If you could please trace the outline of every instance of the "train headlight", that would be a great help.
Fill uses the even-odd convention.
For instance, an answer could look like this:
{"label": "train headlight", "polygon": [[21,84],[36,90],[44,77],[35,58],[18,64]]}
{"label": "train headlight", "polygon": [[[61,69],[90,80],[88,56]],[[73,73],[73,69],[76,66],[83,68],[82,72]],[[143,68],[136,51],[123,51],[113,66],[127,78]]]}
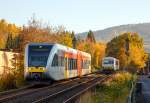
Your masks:
{"label": "train headlight", "polygon": [[45,69],[41,67],[40,69],[43,70]]}

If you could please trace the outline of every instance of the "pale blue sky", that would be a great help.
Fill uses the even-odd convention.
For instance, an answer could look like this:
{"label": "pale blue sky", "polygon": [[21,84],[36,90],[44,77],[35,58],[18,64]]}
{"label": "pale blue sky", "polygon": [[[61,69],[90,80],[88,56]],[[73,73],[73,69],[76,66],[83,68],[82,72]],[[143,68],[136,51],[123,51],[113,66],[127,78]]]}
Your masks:
{"label": "pale blue sky", "polygon": [[63,25],[65,26],[67,30],[73,30],[76,32],[75,33],[87,31],[90,29],[92,30],[96,30],[103,29],[108,27],[120,25],[125,24],[137,23],[150,22],[150,0],[0,0],[0,19],[5,19],[9,22],[19,25],[27,24],[27,22],[35,12],[37,19],[41,19],[45,22],[49,22],[52,25]]}

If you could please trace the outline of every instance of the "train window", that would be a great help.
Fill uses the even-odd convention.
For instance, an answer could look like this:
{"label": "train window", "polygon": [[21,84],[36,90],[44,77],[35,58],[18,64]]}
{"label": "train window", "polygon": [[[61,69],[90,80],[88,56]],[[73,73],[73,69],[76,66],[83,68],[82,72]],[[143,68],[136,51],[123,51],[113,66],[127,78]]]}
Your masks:
{"label": "train window", "polygon": [[75,69],[75,59],[73,59],[73,69]]}
{"label": "train window", "polygon": [[72,71],[72,59],[70,59],[70,68]]}
{"label": "train window", "polygon": [[76,69],[76,59],[74,59],[74,69]]}
{"label": "train window", "polygon": [[69,57],[67,63],[68,61],[68,71],[70,68],[70,60]]}
{"label": "train window", "polygon": [[73,59],[73,69],[75,69],[75,59]]}
{"label": "train window", "polygon": [[112,60],[105,59],[104,62],[104,64],[114,64],[114,61]]}
{"label": "train window", "polygon": [[72,66],[71,66],[73,70],[74,68],[74,59],[72,59]]}
{"label": "train window", "polygon": [[87,59],[87,70],[89,66],[89,61]]}
{"label": "train window", "polygon": [[75,59],[69,58],[68,61],[68,66],[70,70],[78,69],[77,68],[77,60]]}
{"label": "train window", "polygon": [[84,60],[83,63],[83,69],[86,69],[86,60]]}
{"label": "train window", "polygon": [[45,67],[47,65],[47,61],[49,56],[49,54],[53,46],[54,45],[29,45],[28,52],[28,66],[31,67],[35,66],[38,67]]}
{"label": "train window", "polygon": [[81,67],[83,70],[83,60],[81,60]]}
{"label": "train window", "polygon": [[64,66],[65,62],[64,56],[63,58],[61,55],[60,60],[60,66]]}
{"label": "train window", "polygon": [[73,59],[71,59],[71,69],[73,69]]}
{"label": "train window", "polygon": [[73,69],[73,59],[71,59],[71,69]]}
{"label": "train window", "polygon": [[86,68],[85,67],[85,62],[86,61],[82,60],[82,69]]}
{"label": "train window", "polygon": [[119,63],[120,62],[116,61],[116,65],[119,65]]}
{"label": "train window", "polygon": [[85,60],[84,62],[85,66],[84,64],[84,69],[88,68],[87,67],[87,61]]}
{"label": "train window", "polygon": [[75,59],[75,69],[77,69],[77,59]]}
{"label": "train window", "polygon": [[69,68],[71,71],[71,61],[69,57]]}
{"label": "train window", "polygon": [[87,62],[89,63],[88,66],[88,68],[91,64],[90,60]]}
{"label": "train window", "polygon": [[74,59],[74,69],[76,69],[76,59]]}
{"label": "train window", "polygon": [[69,61],[69,68],[71,71],[71,59],[69,59],[70,63]]}
{"label": "train window", "polygon": [[69,58],[68,61],[68,69],[72,70],[77,69],[77,59],[75,59]]}
{"label": "train window", "polygon": [[68,57],[68,69],[70,69],[70,59]]}
{"label": "train window", "polygon": [[65,58],[63,56],[62,60],[63,58],[62,66],[65,66]]}
{"label": "train window", "polygon": [[70,59],[70,71],[72,68],[72,59]]}
{"label": "train window", "polygon": [[62,57],[58,56],[58,66],[61,66],[61,58]]}
{"label": "train window", "polygon": [[88,60],[83,60],[83,69],[88,69],[90,64],[90,61]]}
{"label": "train window", "polygon": [[65,68],[67,68],[68,70],[67,60],[68,62],[67,58],[64,58],[64,64]]}
{"label": "train window", "polygon": [[58,56],[59,55],[55,54],[52,62],[52,66],[58,66]]}
{"label": "train window", "polygon": [[65,62],[66,60],[63,56],[63,66],[65,66]]}
{"label": "train window", "polygon": [[74,59],[72,59],[72,69],[74,69]]}
{"label": "train window", "polygon": [[83,64],[85,70],[86,69],[87,69],[88,64],[86,59],[85,61],[84,59],[84,66]]}
{"label": "train window", "polygon": [[83,63],[83,68],[86,69],[86,60],[83,61],[84,65]]}

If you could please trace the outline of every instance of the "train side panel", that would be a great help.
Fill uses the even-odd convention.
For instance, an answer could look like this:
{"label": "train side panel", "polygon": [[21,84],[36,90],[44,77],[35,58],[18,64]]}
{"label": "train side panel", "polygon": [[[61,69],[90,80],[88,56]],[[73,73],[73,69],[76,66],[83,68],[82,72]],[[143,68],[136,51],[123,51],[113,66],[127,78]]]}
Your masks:
{"label": "train side panel", "polygon": [[[55,58],[54,55],[58,54],[58,65],[56,67],[50,66],[49,67],[49,74],[54,80],[58,80],[71,78],[75,77],[80,76],[91,73],[91,69],[90,62],[89,63],[87,67],[88,68],[83,68],[82,65],[83,57],[87,57],[83,59],[86,60],[87,58],[89,62],[91,59],[92,58],[88,55],[80,52],[80,54],[78,51],[65,47],[58,45],[57,45],[55,49],[55,52],[54,50],[52,55],[51,53],[53,59]],[[62,60],[61,62],[60,58],[63,57],[63,65],[61,65]],[[53,65],[53,60],[49,60],[52,62],[49,64]]]}

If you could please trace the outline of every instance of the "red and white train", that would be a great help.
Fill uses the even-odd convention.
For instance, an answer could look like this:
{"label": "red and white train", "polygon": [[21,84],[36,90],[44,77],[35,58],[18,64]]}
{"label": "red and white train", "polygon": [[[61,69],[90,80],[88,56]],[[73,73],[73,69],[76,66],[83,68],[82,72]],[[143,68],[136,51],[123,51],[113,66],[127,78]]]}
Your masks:
{"label": "red and white train", "polygon": [[25,66],[24,75],[26,80],[59,80],[71,78],[75,77],[80,76],[91,73],[91,55],[87,53],[77,50],[58,44],[37,43],[36,43],[31,43],[27,45],[25,49]]}

